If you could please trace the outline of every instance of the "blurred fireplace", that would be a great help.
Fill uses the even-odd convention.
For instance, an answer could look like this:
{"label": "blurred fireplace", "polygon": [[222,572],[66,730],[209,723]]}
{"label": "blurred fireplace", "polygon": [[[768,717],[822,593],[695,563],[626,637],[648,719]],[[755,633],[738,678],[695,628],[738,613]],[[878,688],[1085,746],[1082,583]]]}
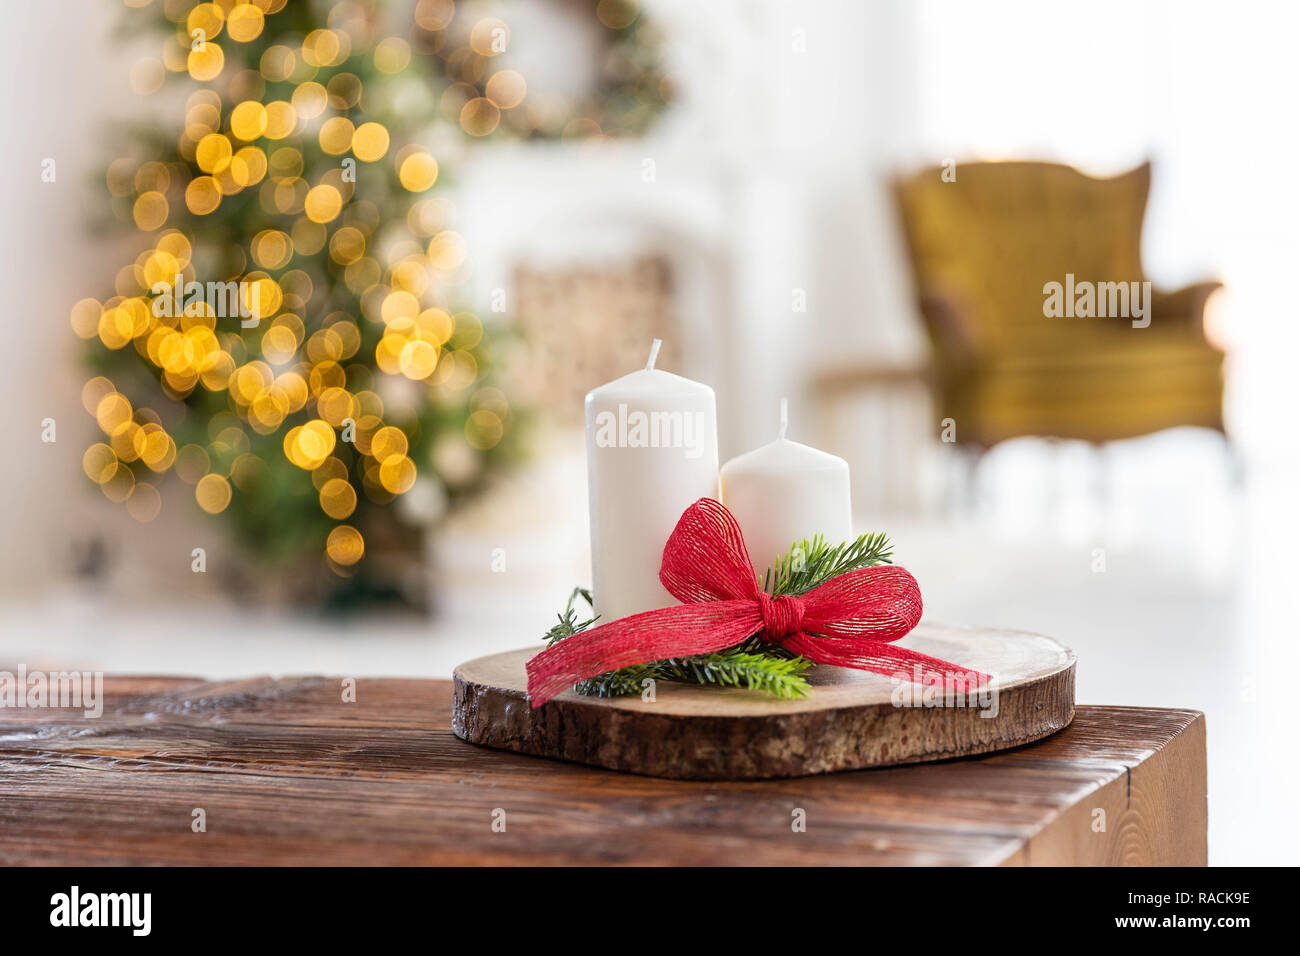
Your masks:
{"label": "blurred fireplace", "polygon": [[652,339],[664,339],[659,365],[668,369],[681,369],[681,342],[676,333],[676,306],[672,267],[666,255],[646,253],[605,261],[569,262],[557,265],[517,264],[511,270],[512,299],[516,304],[516,321],[525,344],[512,387],[532,405],[546,410],[551,421],[564,425],[582,423],[584,395],[595,387],[644,366]]}

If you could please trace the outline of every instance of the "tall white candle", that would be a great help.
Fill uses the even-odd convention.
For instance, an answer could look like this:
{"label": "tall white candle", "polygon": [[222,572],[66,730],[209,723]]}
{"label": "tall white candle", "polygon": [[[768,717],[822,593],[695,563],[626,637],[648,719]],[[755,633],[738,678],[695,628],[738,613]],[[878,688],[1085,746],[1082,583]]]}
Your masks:
{"label": "tall white candle", "polygon": [[721,501],[735,516],[741,528],[749,555],[759,577],[797,542],[821,534],[833,545],[852,538],[852,517],[848,462],[836,456],[787,439],[787,402],[782,399],[780,431],[775,441],[728,461],[720,470]]}
{"label": "tall white candle", "polygon": [[684,510],[701,497],[717,497],[718,463],[715,394],[708,386],[654,368],[661,341],[655,339],[647,366],[591,391],[585,399],[593,590],[596,611],[604,622],[677,603],[658,580],[664,545]]}

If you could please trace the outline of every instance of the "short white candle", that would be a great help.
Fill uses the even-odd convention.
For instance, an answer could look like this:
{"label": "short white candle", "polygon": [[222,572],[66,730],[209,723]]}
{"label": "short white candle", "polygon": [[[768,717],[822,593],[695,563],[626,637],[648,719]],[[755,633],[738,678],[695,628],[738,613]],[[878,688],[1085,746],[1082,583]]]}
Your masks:
{"label": "short white candle", "polygon": [[787,402],[781,401],[781,422],[777,440],[730,460],[720,469],[721,502],[734,514],[741,528],[749,555],[759,577],[797,542],[822,534],[831,545],[852,539],[852,519],[849,470],[846,460],[785,438],[787,423]]}
{"label": "short white candle", "polygon": [[709,386],[654,368],[661,341],[655,339],[647,366],[588,392],[585,401],[593,590],[595,607],[603,622],[678,603],[661,585],[658,578],[664,547],[683,511],[701,497],[717,497],[718,463],[715,394]]}

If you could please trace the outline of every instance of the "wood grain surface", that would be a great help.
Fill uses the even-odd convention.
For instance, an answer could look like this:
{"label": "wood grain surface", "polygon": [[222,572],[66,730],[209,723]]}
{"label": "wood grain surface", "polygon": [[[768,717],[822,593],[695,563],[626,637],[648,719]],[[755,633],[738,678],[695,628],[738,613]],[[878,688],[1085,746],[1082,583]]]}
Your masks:
{"label": "wood grain surface", "polygon": [[[0,709],[0,864],[280,864],[325,865],[430,864],[1203,864],[1206,860],[1205,722],[1197,711],[1081,706],[1071,726],[1043,740],[1005,753],[926,764],[774,781],[703,783],[636,776],[476,747],[457,739],[450,730],[450,681],[361,679],[353,703],[343,703],[340,679],[316,677],[212,683],[190,678],[107,678],[104,716],[88,720],[78,711]],[[192,831],[195,808],[205,810],[206,832]],[[794,832],[799,810],[806,822],[806,832]]]}
{"label": "wood grain surface", "polygon": [[[1038,739],[1067,726],[1074,714],[1074,654],[1051,638],[1025,632],[920,625],[904,640],[907,647],[995,677],[989,696],[952,699],[944,706],[925,706],[920,685],[850,668],[818,666],[808,672],[812,688],[806,699],[784,700],[746,689],[659,682],[652,702],[637,696],[597,698],[568,691],[536,710],[529,705],[524,665],[539,647],[479,658],[456,667],[452,729],[463,739],[481,745],[648,775],[700,780],[767,779],[935,760],[1002,750]],[[899,693],[906,694],[914,706],[899,706]]]}

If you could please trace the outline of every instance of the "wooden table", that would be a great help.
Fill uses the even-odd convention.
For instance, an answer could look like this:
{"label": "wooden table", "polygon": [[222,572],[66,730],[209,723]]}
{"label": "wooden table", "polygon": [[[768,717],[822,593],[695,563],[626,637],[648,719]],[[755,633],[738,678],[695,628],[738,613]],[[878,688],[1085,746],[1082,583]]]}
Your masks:
{"label": "wooden table", "polygon": [[765,782],[695,783],[634,776],[478,748],[456,739],[448,728],[452,685],[444,680],[361,679],[353,703],[344,702],[341,680],[316,677],[215,683],[183,678],[123,677],[105,679],[105,710],[98,720],[67,710],[0,709],[0,864],[889,864],[1205,864],[1207,824],[1204,716],[1194,711],[1123,707],[1080,707],[1073,725],[1055,736],[1002,754],[940,763]]}

